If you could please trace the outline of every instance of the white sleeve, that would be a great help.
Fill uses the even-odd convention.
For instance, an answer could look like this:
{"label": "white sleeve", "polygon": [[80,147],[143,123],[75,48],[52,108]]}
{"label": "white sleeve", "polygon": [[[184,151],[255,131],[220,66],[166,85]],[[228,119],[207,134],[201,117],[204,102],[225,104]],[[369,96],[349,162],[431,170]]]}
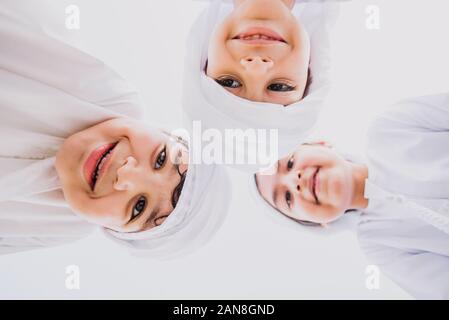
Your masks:
{"label": "white sleeve", "polygon": [[[449,299],[449,257],[429,252],[422,252],[412,253],[389,247],[377,246],[374,249],[377,256],[390,257],[387,259],[381,259],[387,262],[377,264],[381,271],[402,288],[413,296],[418,299]],[[367,253],[369,260],[371,254]]]}
{"label": "white sleeve", "polygon": [[390,191],[416,197],[439,198],[449,198],[449,93],[406,100],[393,106],[373,122],[368,130],[366,151],[371,178]]}
{"label": "white sleeve", "polygon": [[408,129],[412,131],[420,131],[424,130],[435,131],[449,131],[449,93],[442,93],[444,94],[433,95],[407,99],[393,106],[382,116],[379,118],[394,123],[395,123],[398,129]]}
{"label": "white sleeve", "polygon": [[78,49],[48,34],[44,30],[35,28],[21,20],[17,13],[0,6],[0,71],[28,80],[32,80],[48,87],[57,89],[61,92],[95,105],[106,108],[118,113],[138,118],[143,116],[143,104],[136,90],[124,79],[101,61]]}
{"label": "white sleeve", "polygon": [[42,248],[50,247],[73,242],[86,237],[93,233],[98,227],[86,221],[72,212],[69,208],[60,206],[33,202],[6,201],[0,203],[0,255]]}

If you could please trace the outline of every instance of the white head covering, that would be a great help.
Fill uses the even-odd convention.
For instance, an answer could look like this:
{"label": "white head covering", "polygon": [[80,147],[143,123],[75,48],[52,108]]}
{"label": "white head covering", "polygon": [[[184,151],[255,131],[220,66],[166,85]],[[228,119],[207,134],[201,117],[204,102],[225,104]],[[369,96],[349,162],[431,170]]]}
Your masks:
{"label": "white head covering", "polygon": [[[0,143],[0,254],[59,244],[81,238],[90,233],[95,226],[75,215],[64,200],[59,179],[54,166],[55,154],[66,138],[72,134],[100,122],[117,117],[143,118],[145,107],[136,91],[122,78],[102,62],[41,30],[16,17],[17,12],[0,6],[0,81],[2,88],[0,95],[0,132],[3,138]],[[227,202],[227,179],[223,167],[190,165],[181,195],[175,210],[161,227],[141,234],[114,234],[115,239],[128,246],[145,249],[147,253],[162,256],[204,242],[217,228],[223,220]]]}
{"label": "white head covering", "polygon": [[146,231],[131,233],[121,233],[106,229],[105,233],[112,239],[130,248],[135,255],[156,258],[172,258],[179,255],[188,253],[207,242],[216,232],[223,222],[226,215],[230,196],[230,185],[226,171],[223,166],[190,164],[180,198],[175,208],[162,225]]}
{"label": "white head covering", "polygon": [[[312,82],[309,87],[308,94],[300,101],[286,107],[275,104],[255,102],[240,98],[228,92],[206,75],[204,71],[207,60],[207,52],[210,35],[215,25],[225,17],[232,9],[230,5],[222,4],[220,0],[213,0],[208,9],[197,20],[193,26],[188,40],[184,74],[183,104],[187,126],[191,127],[194,120],[202,120],[202,128],[215,128],[222,132],[226,129],[279,129],[279,144],[278,153],[280,157],[297,147],[313,128],[323,104],[324,99],[329,89],[329,77],[330,61],[328,31],[336,19],[338,12],[338,4],[334,1],[326,1],[326,3],[305,3],[298,1],[294,11],[305,27],[309,35],[311,43],[311,53],[310,66]],[[264,164],[237,167],[254,173],[260,166],[268,165]],[[258,147],[249,145],[247,151]]]}

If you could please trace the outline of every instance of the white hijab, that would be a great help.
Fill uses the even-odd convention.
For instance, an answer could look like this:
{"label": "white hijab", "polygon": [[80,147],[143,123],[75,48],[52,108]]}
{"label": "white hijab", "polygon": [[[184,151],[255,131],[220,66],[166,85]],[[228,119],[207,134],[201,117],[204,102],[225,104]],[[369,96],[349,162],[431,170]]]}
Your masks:
{"label": "white hijab", "polygon": [[[96,227],[73,214],[65,201],[54,165],[55,155],[65,138],[74,133],[100,122],[117,117],[143,118],[145,107],[135,89],[101,61],[71,46],[42,29],[36,30],[36,26],[20,18],[14,10],[0,7],[0,81],[1,85],[0,100],[0,151],[0,254],[60,244],[87,236]],[[183,191],[175,211],[160,228],[140,234],[125,235],[113,233],[122,244],[148,249],[149,253],[158,252],[157,256],[179,252],[182,248],[203,243],[212,235],[224,217],[223,211],[226,207],[227,188],[225,172],[214,166],[190,166]],[[214,183],[224,188],[224,192],[210,195]],[[220,207],[213,208],[214,203]]]}
{"label": "white hijab", "polygon": [[188,172],[180,198],[175,208],[162,225],[149,230],[135,233],[121,233],[110,230],[105,230],[108,236],[131,249],[134,255],[162,259],[166,259],[189,253],[198,247],[206,243],[216,232],[223,222],[227,212],[230,196],[230,183],[224,167],[215,165],[204,165],[190,164]]}
{"label": "white hijab", "polygon": [[[305,27],[309,35],[311,43],[311,52],[310,67],[312,79],[307,96],[300,101],[286,107],[276,104],[255,102],[237,97],[225,90],[212,79],[206,76],[204,71],[207,60],[207,52],[210,35],[216,24],[224,18],[232,9],[231,4],[223,4],[221,0],[213,0],[208,9],[196,20],[191,30],[187,45],[187,50],[185,62],[183,96],[183,103],[186,126],[191,127],[194,120],[201,120],[202,128],[215,128],[222,132],[226,129],[278,129],[279,141],[278,155],[281,157],[297,147],[312,130],[322,108],[325,97],[329,89],[330,82],[329,75],[330,63],[329,42],[328,33],[338,14],[338,4],[334,1],[326,1],[326,3],[304,3],[298,0],[294,11]],[[254,165],[238,166],[238,168],[254,173],[261,166],[266,166],[267,162]],[[250,145],[245,152],[256,150],[257,146]]]}

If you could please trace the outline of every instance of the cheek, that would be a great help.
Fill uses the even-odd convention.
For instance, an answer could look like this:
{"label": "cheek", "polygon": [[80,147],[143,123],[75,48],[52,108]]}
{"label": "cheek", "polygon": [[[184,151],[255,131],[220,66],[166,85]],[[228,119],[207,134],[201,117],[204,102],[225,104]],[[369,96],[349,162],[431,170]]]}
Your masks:
{"label": "cheek", "polygon": [[105,227],[114,228],[121,227],[122,221],[124,217],[124,213],[119,212],[122,207],[119,197],[110,196],[99,199],[93,199],[86,197],[79,197],[75,200],[79,201],[75,204],[74,210],[77,215],[91,223]]}
{"label": "cheek", "polygon": [[351,198],[352,192],[352,187],[351,182],[344,169],[335,169],[329,174],[328,187],[328,200],[329,204],[334,206],[342,210],[346,210],[348,208]]}
{"label": "cheek", "polygon": [[226,61],[225,57],[226,47],[222,44],[216,39],[214,39],[209,47],[208,52],[208,58],[207,65],[206,74],[211,77],[216,77],[220,76],[220,70],[227,67],[223,61]]}
{"label": "cheek", "polygon": [[227,67],[223,64],[229,59],[229,54],[230,50],[228,47],[228,39],[230,32],[231,27],[229,21],[225,21],[218,26],[216,28],[209,40],[208,53],[207,74],[211,73],[214,75],[219,69]]}
{"label": "cheek", "polygon": [[327,205],[317,205],[310,203],[306,202],[302,202],[298,207],[298,214],[295,216],[302,220],[318,223],[327,223],[332,221],[336,219],[340,216],[342,212],[340,208],[331,205],[325,204]]}
{"label": "cheek", "polygon": [[[66,139],[58,151],[56,155],[55,163],[55,167],[59,176],[61,180],[71,180],[75,178],[75,173],[77,169],[78,165],[84,151],[83,142],[79,136],[73,136]],[[67,182],[70,183],[71,181]]]}
{"label": "cheek", "polygon": [[308,78],[309,60],[307,56],[302,52],[302,50],[298,48],[288,53],[287,59],[282,59],[285,63],[282,68],[297,84],[297,88],[303,89],[306,87]]}

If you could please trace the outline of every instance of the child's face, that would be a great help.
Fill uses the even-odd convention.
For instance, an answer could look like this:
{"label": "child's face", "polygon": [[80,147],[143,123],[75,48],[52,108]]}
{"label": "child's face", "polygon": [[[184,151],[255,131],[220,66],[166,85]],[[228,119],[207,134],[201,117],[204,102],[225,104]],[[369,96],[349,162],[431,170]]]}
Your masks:
{"label": "child's face", "polygon": [[310,53],[310,45],[308,35],[300,23],[291,12],[292,1],[270,0],[245,0],[236,2],[234,11],[215,29],[211,37],[208,50],[207,75],[215,80],[227,90],[240,97],[253,101],[274,103],[288,105],[296,102],[302,99],[307,84]]}
{"label": "child's face", "polygon": [[65,198],[75,212],[89,221],[120,232],[135,232],[148,229],[160,225],[173,210],[182,189],[181,176],[187,169],[188,154],[186,148],[161,131],[148,127],[137,121],[119,118],[103,122],[73,135],[66,139],[56,157],[56,169],[60,178]]}
{"label": "child's face", "polygon": [[317,223],[327,223],[338,219],[350,206],[355,193],[352,173],[349,163],[329,147],[320,145],[302,145],[292,154],[278,161],[273,170],[266,171],[267,174],[261,173],[256,174],[256,180],[259,192],[264,199],[272,206],[289,217],[300,220]]}

